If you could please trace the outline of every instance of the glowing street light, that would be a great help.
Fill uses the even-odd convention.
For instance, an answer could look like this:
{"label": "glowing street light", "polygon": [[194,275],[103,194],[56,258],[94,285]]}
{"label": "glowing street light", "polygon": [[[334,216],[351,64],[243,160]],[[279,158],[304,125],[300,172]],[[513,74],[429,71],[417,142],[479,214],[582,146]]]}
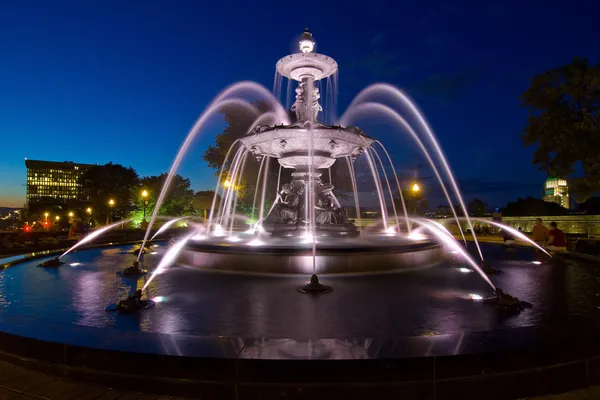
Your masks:
{"label": "glowing street light", "polygon": [[148,202],[147,197],[148,197],[148,193],[147,190],[143,190],[141,194],[142,197],[144,202],[143,215],[143,222],[146,222],[146,210]]}
{"label": "glowing street light", "polygon": [[48,219],[49,215],[48,211],[47,213],[46,211],[44,214],[46,221]]}
{"label": "glowing street light", "polygon": [[89,206],[86,210],[87,213],[91,215],[92,211],[92,210]]}
{"label": "glowing street light", "polygon": [[420,189],[419,185],[416,183],[415,182],[411,189],[412,191],[412,200],[414,204],[414,214],[417,214],[418,205],[417,202],[417,194],[419,193]]}
{"label": "glowing street light", "polygon": [[114,210],[115,202],[113,199],[109,199],[108,204],[110,209],[107,213],[106,217],[106,223],[107,225],[110,223],[111,215],[110,215],[111,213],[114,214]]}
{"label": "glowing street light", "polygon": [[225,188],[229,188],[232,185],[229,179],[227,179],[223,184],[223,185]]}
{"label": "glowing street light", "polygon": [[68,215],[69,217],[73,217],[74,215],[74,213],[73,212],[69,212]]}
{"label": "glowing street light", "polygon": [[55,218],[56,221],[59,221],[60,219],[61,218],[57,215]]}

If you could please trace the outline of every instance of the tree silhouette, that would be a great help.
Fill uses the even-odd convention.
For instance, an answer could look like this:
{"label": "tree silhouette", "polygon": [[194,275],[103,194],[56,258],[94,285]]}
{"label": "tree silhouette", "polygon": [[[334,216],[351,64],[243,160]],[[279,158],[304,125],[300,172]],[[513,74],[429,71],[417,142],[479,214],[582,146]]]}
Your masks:
{"label": "tree silhouette", "polygon": [[600,189],[600,135],[600,64],[593,66],[588,64],[587,59],[575,58],[571,63],[535,76],[532,80],[529,88],[521,97],[522,105],[528,108],[529,114],[522,136],[525,145],[538,145],[532,162],[550,175],[565,178],[573,174],[577,167],[581,167],[584,175],[570,179],[572,192],[582,200],[586,199]]}

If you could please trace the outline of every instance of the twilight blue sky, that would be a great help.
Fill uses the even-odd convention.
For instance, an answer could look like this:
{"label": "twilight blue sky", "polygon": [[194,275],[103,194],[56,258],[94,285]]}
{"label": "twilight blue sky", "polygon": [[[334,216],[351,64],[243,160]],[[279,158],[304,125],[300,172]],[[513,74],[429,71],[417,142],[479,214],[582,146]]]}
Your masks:
{"label": "twilight blue sky", "polygon": [[[0,0],[0,205],[20,206],[24,203],[26,171],[23,158],[103,164],[109,161],[134,167],[142,176],[166,172],[189,128],[208,103],[225,86],[238,80],[254,80],[272,89],[275,62],[290,51],[294,37],[308,25],[317,40],[319,50],[337,59],[341,69],[338,111],[344,110],[358,90],[374,82],[388,82],[407,90],[423,110],[439,138],[467,198],[481,196],[492,206],[499,206],[518,196],[539,195],[544,177],[530,162],[532,150],[524,148],[518,135],[524,125],[526,114],[518,99],[534,74],[570,61],[576,55],[597,61],[600,3],[593,0],[563,1],[426,1],[398,2],[371,0],[363,3],[356,1],[212,1],[96,0],[84,1]],[[221,126],[217,118],[193,147],[180,172],[191,178],[195,189],[212,188],[215,176],[201,161],[201,155]],[[377,125],[369,133],[387,144],[399,166],[409,168],[421,162],[415,154],[402,149],[409,144],[392,131]]]}

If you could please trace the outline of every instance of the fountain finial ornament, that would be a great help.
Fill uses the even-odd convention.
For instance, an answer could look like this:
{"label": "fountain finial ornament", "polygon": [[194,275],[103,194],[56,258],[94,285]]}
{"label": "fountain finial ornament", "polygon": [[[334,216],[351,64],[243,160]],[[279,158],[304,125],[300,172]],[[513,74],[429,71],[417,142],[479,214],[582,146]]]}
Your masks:
{"label": "fountain finial ornament", "polygon": [[301,36],[299,43],[299,48],[302,53],[311,53],[314,51],[315,43],[314,38],[313,40],[312,33],[307,29],[309,28],[306,28]]}

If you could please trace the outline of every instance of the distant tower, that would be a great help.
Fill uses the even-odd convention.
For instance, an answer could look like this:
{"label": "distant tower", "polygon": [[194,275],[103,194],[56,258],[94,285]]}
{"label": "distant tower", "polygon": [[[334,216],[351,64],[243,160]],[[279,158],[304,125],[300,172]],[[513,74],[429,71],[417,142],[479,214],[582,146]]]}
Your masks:
{"label": "distant tower", "polygon": [[570,204],[569,197],[568,185],[566,179],[552,178],[548,178],[545,182],[544,188],[544,192],[543,201],[549,202],[556,203],[567,209],[569,209]]}

